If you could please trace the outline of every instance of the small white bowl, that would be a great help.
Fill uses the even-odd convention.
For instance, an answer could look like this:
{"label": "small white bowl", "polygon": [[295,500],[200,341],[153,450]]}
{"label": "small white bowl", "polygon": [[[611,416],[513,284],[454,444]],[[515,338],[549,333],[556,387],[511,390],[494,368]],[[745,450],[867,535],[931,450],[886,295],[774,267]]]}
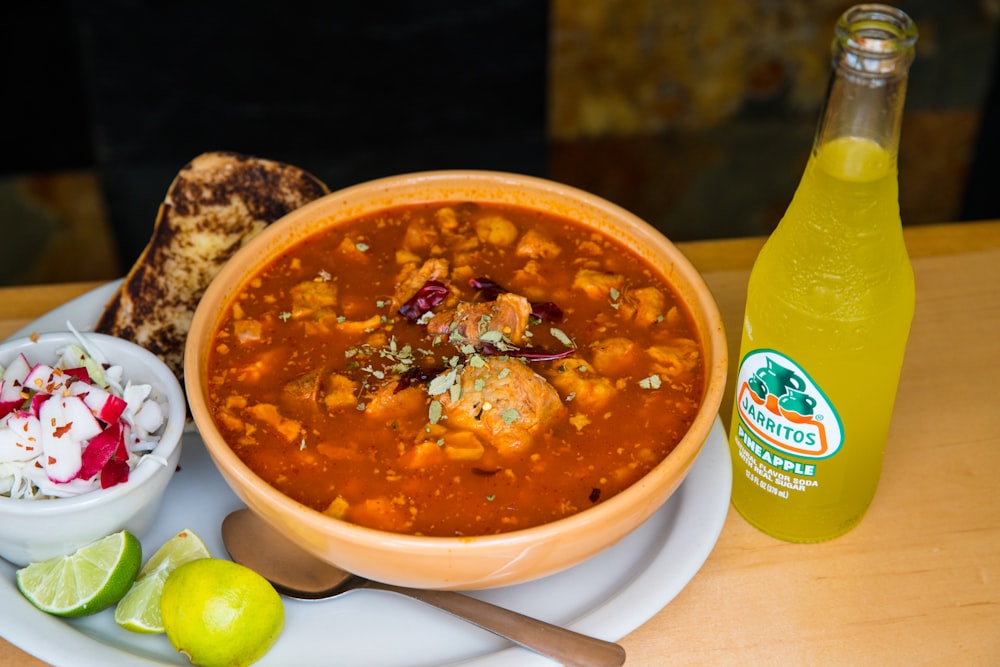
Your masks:
{"label": "small white bowl", "polygon": [[[124,377],[133,382],[152,385],[154,397],[165,406],[165,421],[153,456],[147,456],[131,472],[128,481],[109,488],[92,491],[74,497],[24,500],[0,496],[0,556],[18,566],[70,553],[104,536],[125,529],[140,537],[152,524],[167,486],[176,469],[181,451],[181,440],[187,416],[186,400],[179,382],[169,368],[156,356],[139,346],[125,340],[101,334],[84,333],[86,340],[100,350],[112,364],[123,366]],[[23,353],[32,361],[47,361],[55,358],[57,349],[78,341],[71,332],[58,332],[0,342],[0,365],[6,366],[19,353]]]}

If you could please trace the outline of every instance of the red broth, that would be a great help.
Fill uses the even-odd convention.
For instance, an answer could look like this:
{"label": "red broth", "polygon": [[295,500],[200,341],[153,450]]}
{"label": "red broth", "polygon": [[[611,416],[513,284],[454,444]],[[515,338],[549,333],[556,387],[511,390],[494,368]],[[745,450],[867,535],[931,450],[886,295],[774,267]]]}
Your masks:
{"label": "red broth", "polygon": [[236,454],[266,482],[307,506],[357,524],[402,533],[442,536],[494,534],[552,522],[614,497],[664,459],[685,434],[697,413],[705,379],[703,355],[687,309],[660,275],[622,245],[566,219],[523,208],[498,204],[440,203],[394,208],[328,229],[286,251],[244,285],[221,320],[208,361],[208,398],[215,423]]}

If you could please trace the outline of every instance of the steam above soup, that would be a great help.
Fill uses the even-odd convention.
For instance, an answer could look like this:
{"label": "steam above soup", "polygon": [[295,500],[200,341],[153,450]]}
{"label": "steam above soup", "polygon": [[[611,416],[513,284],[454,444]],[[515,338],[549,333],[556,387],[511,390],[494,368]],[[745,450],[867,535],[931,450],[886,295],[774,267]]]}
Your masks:
{"label": "steam above soup", "polygon": [[216,425],[236,454],[265,481],[302,504],[351,522],[389,531],[438,536],[483,535],[521,529],[563,518],[615,496],[660,462],[686,433],[697,412],[704,385],[704,362],[689,314],[663,278],[622,245],[562,218],[524,208],[495,204],[439,203],[395,208],[331,227],[289,249],[243,286],[220,321],[208,361],[208,398]]}

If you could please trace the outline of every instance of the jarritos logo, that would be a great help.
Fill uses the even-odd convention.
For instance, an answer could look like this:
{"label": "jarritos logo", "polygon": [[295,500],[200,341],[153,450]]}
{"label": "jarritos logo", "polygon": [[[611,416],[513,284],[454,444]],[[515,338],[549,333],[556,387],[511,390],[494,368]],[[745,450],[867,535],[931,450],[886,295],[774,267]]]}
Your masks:
{"label": "jarritos logo", "polygon": [[766,349],[753,351],[745,356],[740,366],[736,391],[738,413],[747,429],[765,444],[787,454],[810,459],[828,458],[839,450],[843,442],[843,431],[839,416],[824,394],[794,361],[775,351]]}

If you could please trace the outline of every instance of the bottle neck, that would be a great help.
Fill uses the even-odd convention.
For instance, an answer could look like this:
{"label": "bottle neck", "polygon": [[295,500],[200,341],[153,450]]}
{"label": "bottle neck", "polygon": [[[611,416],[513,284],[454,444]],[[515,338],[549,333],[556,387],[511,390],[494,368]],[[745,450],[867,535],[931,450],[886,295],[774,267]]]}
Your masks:
{"label": "bottle neck", "polygon": [[909,68],[914,56],[917,28],[908,15],[898,9],[884,5],[858,5],[846,11],[838,21],[832,48],[833,70],[813,149],[815,155],[826,144],[839,138],[849,137],[871,141],[882,147],[894,160],[897,155]]}

